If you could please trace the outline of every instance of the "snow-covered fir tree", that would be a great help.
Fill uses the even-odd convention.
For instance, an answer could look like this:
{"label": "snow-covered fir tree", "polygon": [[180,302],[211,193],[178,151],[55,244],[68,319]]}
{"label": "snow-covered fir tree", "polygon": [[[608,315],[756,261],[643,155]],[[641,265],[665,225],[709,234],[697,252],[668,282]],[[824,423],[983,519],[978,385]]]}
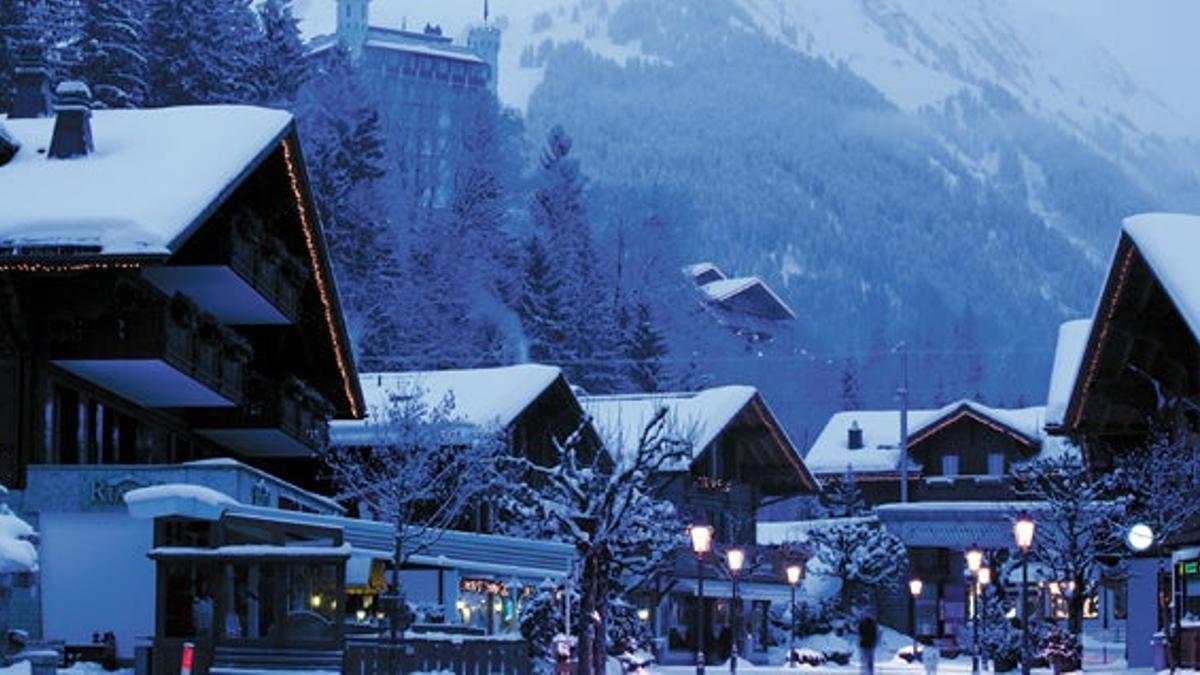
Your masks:
{"label": "snow-covered fir tree", "polygon": [[530,358],[536,361],[551,361],[562,352],[567,336],[566,328],[567,318],[559,277],[553,266],[550,256],[540,236],[534,234],[527,242],[518,310],[528,342],[528,351]]}
{"label": "snow-covered fir tree", "polygon": [[825,517],[836,518],[845,518],[861,516],[868,512],[865,501],[857,484],[852,468],[848,467],[841,476],[832,476],[826,480],[819,498]]}
{"label": "snow-covered fir tree", "polygon": [[815,555],[818,571],[837,577],[842,583],[839,598],[839,608],[845,614],[855,609],[874,604],[885,594],[898,588],[904,575],[907,562],[907,552],[902,542],[889,532],[874,518],[855,518],[829,521],[811,530],[809,536]]}
{"label": "snow-covered fir tree", "polygon": [[667,389],[669,384],[669,374],[664,360],[668,353],[668,347],[664,336],[654,322],[650,306],[646,301],[638,300],[633,303],[634,307],[630,325],[626,330],[626,337],[624,347],[624,355],[627,360],[628,378],[630,382],[637,391],[648,392],[658,392]]}
{"label": "snow-covered fir tree", "polygon": [[0,32],[0,112],[6,112],[10,104],[14,82],[12,77],[17,58],[17,49],[21,36],[21,27],[26,24],[27,16],[26,0],[0,0]]}
{"label": "snow-covered fir tree", "polygon": [[306,66],[307,55],[300,33],[297,20],[293,14],[292,0],[265,0],[256,8],[261,28],[256,51],[253,82],[258,94],[258,101],[265,106],[288,107],[294,103],[297,93],[308,73]]}
{"label": "snow-covered fir tree", "polygon": [[147,70],[146,45],[144,40],[146,8],[143,0],[84,0],[85,16],[79,41],[80,64],[73,74],[90,86],[94,99],[99,106],[111,108],[139,107],[145,103],[147,96]]}
{"label": "snow-covered fir tree", "polygon": [[153,0],[149,6],[146,28],[147,55],[149,63],[147,82],[150,94],[149,101],[154,106],[251,102],[255,100],[254,69],[257,59],[257,48],[261,43],[258,19],[248,0]]}

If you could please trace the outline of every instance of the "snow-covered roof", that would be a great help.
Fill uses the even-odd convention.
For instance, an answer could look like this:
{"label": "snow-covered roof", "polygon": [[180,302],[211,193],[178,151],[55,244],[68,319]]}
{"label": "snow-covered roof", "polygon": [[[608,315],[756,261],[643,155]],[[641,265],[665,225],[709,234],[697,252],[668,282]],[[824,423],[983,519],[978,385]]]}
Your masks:
{"label": "snow-covered roof", "polygon": [[377,48],[461,61],[470,63],[481,64],[485,63],[483,59],[473,53],[457,49],[449,48],[431,44],[424,44],[400,40],[378,39],[368,39],[365,43],[366,48]]}
{"label": "snow-covered roof", "polygon": [[[843,473],[847,468],[856,473],[876,473],[896,471],[899,467],[900,413],[896,410],[839,411],[833,415],[809,450],[804,460],[812,472],[819,474]],[[942,426],[964,415],[996,424],[1009,433],[1024,438],[1029,444],[1038,444],[1044,440],[1043,425],[1045,408],[1041,406],[1013,409],[993,408],[970,400],[959,400],[937,409],[910,410],[908,419],[910,446]],[[849,450],[847,429],[855,422],[863,431],[863,448]],[[917,471],[921,467],[910,464]]]}
{"label": "snow-covered roof", "polygon": [[166,255],[176,250],[219,199],[273,147],[291,124],[292,116],[284,111],[246,106],[221,105],[132,110],[100,110],[93,112],[91,123],[95,152],[75,159],[48,159],[44,151],[50,144],[55,118],[5,120],[6,126],[23,146],[11,162],[0,167],[0,244],[6,247],[39,246],[96,246],[102,255]]}
{"label": "snow-covered roof", "polygon": [[384,417],[394,397],[417,394],[431,407],[439,406],[447,396],[453,397],[454,407],[451,416],[458,421],[478,427],[503,429],[511,424],[538,398],[562,377],[561,368],[537,364],[522,364],[513,366],[474,369],[360,374],[360,379],[368,416],[362,420],[334,420],[330,424],[331,439],[337,445],[368,445],[378,440],[373,421]]}
{"label": "snow-covered roof", "polygon": [[132,517],[151,519],[163,516],[185,516],[206,520],[218,520],[225,510],[240,504],[237,500],[223,493],[208,487],[194,484],[174,483],[133,489],[126,492],[123,497]]}
{"label": "snow-covered roof", "polygon": [[685,273],[693,277],[698,277],[707,273],[714,273],[723,280],[727,277],[713,262],[700,262],[685,266]]}
{"label": "snow-covered roof", "polygon": [[1082,361],[1092,323],[1091,319],[1082,319],[1062,323],[1059,329],[1058,338],[1047,398],[1046,413],[1046,424],[1052,426],[1059,425],[1063,422]]}
{"label": "snow-covered roof", "polygon": [[756,526],[756,542],[760,545],[779,545],[791,543],[803,543],[808,541],[810,533],[816,530],[826,529],[838,525],[851,525],[855,524],[877,522],[877,518],[873,516],[864,516],[860,517],[829,518],[795,521],[759,521]]}
{"label": "snow-covered roof", "polygon": [[1196,338],[1200,341],[1200,267],[1196,263],[1196,252],[1200,250],[1200,216],[1184,214],[1164,213],[1147,213],[1129,217],[1123,220],[1123,230],[1130,238],[1147,263]]}
{"label": "snow-covered roof", "polygon": [[767,294],[787,316],[795,318],[795,312],[758,276],[743,277],[725,278],[704,284],[700,287],[702,292],[712,301],[718,303],[726,302],[737,296],[755,289],[759,289]]}
{"label": "snow-covered roof", "polygon": [[875,507],[875,512],[888,530],[908,546],[932,546],[965,548],[975,544],[985,547],[1010,547],[1013,543],[1012,524],[1020,512],[1030,512],[1036,521],[1038,511],[1047,507],[1041,502],[995,501],[925,501],[919,502],[881,504]]}
{"label": "snow-covered roof", "polygon": [[585,396],[580,398],[580,403],[593,420],[593,424],[605,445],[618,459],[624,452],[636,452],[638,443],[646,425],[661,408],[668,408],[666,422],[669,435],[686,438],[692,445],[693,458],[698,457],[737,416],[758,392],[753,386],[734,386],[712,387],[698,392]]}
{"label": "snow-covered roof", "polygon": [[13,513],[6,503],[7,489],[0,485],[0,575],[4,575],[37,572],[39,567],[37,551],[33,544],[36,534],[32,527]]}

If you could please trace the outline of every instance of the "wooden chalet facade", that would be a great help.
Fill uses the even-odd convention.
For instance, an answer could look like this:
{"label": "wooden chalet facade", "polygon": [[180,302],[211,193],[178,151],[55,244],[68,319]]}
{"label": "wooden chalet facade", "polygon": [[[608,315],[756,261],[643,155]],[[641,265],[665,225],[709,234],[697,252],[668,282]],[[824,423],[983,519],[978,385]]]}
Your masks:
{"label": "wooden chalet facade", "polygon": [[[282,458],[305,458],[328,437],[328,419],[361,417],[364,406],[321,230],[309,189],[294,122],[287,112],[240,106],[90,111],[83,85],[60,87],[57,118],[46,108],[25,118],[0,120],[21,148],[0,167],[0,357],[0,483],[13,487],[11,505],[41,531],[42,566],[40,588],[12,608],[17,625],[46,638],[85,643],[94,630],[115,632],[121,659],[130,658],[135,637],[165,635],[167,607],[156,598],[150,548],[166,541],[155,524],[130,517],[122,500],[129,491],[167,483],[206,485],[232,503],[255,505],[274,515],[292,513],[336,519],[342,507],[261,470]],[[222,634],[247,645],[255,641],[244,621]],[[348,552],[313,554],[344,566]],[[288,598],[305,591],[297,579]]]}
{"label": "wooden chalet facade", "polygon": [[[729,621],[732,590],[728,574],[718,560],[724,550],[738,546],[760,561],[756,569],[744,571],[740,591],[743,635],[740,643],[742,657],[760,663],[766,658],[768,613],[772,602],[786,602],[789,590],[784,581],[785,558],[777,551],[757,545],[757,510],[768,500],[818,492],[819,486],[760,394],[751,386],[724,386],[691,393],[644,394],[582,397],[583,408],[590,414],[605,446],[618,462],[621,451],[631,451],[644,426],[662,405],[668,409],[667,424],[692,443],[692,459],[663,472],[663,494],[674,503],[684,522],[708,524],[714,528],[713,552],[705,566],[705,610],[706,652],[710,663],[728,657],[733,636]],[[645,582],[641,594],[649,609],[660,663],[691,663],[696,654],[696,595],[697,562],[689,546],[680,546],[671,572]]]}
{"label": "wooden chalet facade", "polygon": [[[1161,421],[1160,403],[1178,401],[1172,423],[1176,431],[1200,438],[1200,304],[1200,279],[1194,257],[1200,249],[1200,216],[1173,214],[1142,214],[1125,219],[1094,317],[1078,326],[1070,359],[1061,359],[1060,414],[1050,425],[1051,432],[1070,436],[1082,446],[1087,464],[1100,476],[1111,469],[1114,457],[1147,443],[1155,420]],[[1131,560],[1128,656],[1130,666],[1148,666],[1154,661],[1149,645],[1152,634],[1161,628],[1180,636],[1172,648],[1183,666],[1196,667],[1200,662],[1200,522]],[[1160,573],[1158,557],[1173,556],[1170,573]]]}
{"label": "wooden chalet facade", "polygon": [[[834,414],[805,457],[810,469],[825,482],[852,474],[867,506],[873,509],[883,525],[909,548],[909,573],[923,580],[925,588],[915,604],[914,626],[909,629],[924,639],[954,638],[965,642],[962,632],[967,626],[968,596],[964,575],[964,551],[975,544],[1001,559],[1013,545],[1011,522],[1023,507],[1010,486],[1013,465],[1052,454],[1073,452],[1069,445],[1044,433],[1045,408],[997,409],[964,399],[935,410],[909,411],[909,502],[900,504],[900,411],[845,411]],[[879,609],[882,623],[908,627],[907,597],[900,596]],[[1010,586],[1020,581],[1007,579]]]}

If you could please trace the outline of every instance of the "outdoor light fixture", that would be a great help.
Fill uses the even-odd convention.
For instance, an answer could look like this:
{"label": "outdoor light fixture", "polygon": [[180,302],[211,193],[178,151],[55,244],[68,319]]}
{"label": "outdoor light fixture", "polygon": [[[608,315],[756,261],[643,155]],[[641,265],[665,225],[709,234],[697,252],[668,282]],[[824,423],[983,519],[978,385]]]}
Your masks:
{"label": "outdoor light fixture", "polygon": [[976,545],[972,545],[972,547],[966,551],[965,555],[968,568],[972,574],[976,574],[982,565],[983,553]]}
{"label": "outdoor light fixture", "polygon": [[694,525],[689,529],[689,533],[692,543],[693,550],[698,556],[702,556],[710,551],[713,531],[712,527],[705,525]]}
{"label": "outdoor light fixture", "polygon": [[790,585],[794,586],[799,583],[802,575],[802,567],[798,564],[792,564],[787,566],[786,571],[786,575],[787,581]]}
{"label": "outdoor light fixture", "polygon": [[923,583],[921,579],[917,578],[913,578],[908,583],[909,592],[913,597],[917,597],[920,595],[923,588]]}
{"label": "outdoor light fixture", "polygon": [[320,608],[322,601],[322,597],[318,594],[313,594],[310,599],[310,603],[311,607],[316,608]]}
{"label": "outdoor light fixture", "polygon": [[1014,537],[1021,554],[1022,582],[1020,589],[1019,599],[1020,605],[1021,643],[1020,662],[1022,675],[1030,675],[1030,666],[1028,655],[1029,634],[1028,629],[1028,605],[1026,597],[1028,584],[1028,553],[1032,545],[1035,532],[1035,524],[1029,514],[1022,512],[1014,524]]}
{"label": "outdoor light fixture", "polygon": [[636,613],[639,620],[645,622],[649,621],[650,615],[649,609],[645,608],[639,608]]}
{"label": "outdoor light fixture", "polygon": [[367,616],[367,612],[363,609],[356,610],[356,618],[358,622],[362,623],[366,621]]}
{"label": "outdoor light fixture", "polygon": [[987,567],[981,567],[977,573],[978,582],[981,586],[986,585],[991,583],[991,569]]}
{"label": "outdoor light fixture", "polygon": [[1022,513],[1018,518],[1014,524],[1014,535],[1017,545],[1023,552],[1027,552],[1032,545],[1035,529],[1035,522],[1026,514]]}
{"label": "outdoor light fixture", "polygon": [[730,549],[726,552],[727,562],[731,572],[736,573],[742,569],[745,559],[745,555],[742,550],[734,548],[735,549]]}
{"label": "outdoor light fixture", "polygon": [[1126,536],[1126,544],[1132,551],[1140,553],[1149,549],[1154,543],[1155,536],[1153,530],[1146,523],[1137,523],[1128,529]]}

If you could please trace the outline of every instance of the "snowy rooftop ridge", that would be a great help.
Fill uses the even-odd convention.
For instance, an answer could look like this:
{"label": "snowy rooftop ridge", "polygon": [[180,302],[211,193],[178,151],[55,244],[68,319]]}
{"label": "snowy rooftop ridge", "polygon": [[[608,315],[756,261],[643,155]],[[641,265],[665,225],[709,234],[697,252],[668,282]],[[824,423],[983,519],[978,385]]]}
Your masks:
{"label": "snowy rooftop ridge", "polygon": [[1065,322],[1060,325],[1054,361],[1047,395],[1046,418],[1046,425],[1053,426],[1062,424],[1068,407],[1085,351],[1092,324],[1092,319],[1081,319]]}
{"label": "snowy rooftop ridge", "polygon": [[757,394],[757,389],[751,386],[732,385],[710,388],[696,392],[642,393],[580,397],[580,402],[587,413],[592,416],[593,424],[605,445],[618,459],[628,452],[634,452],[646,425],[662,407],[668,410],[666,422],[668,435],[685,437],[692,445],[693,458],[697,457]]}
{"label": "snowy rooftop ridge", "polygon": [[[820,474],[842,473],[848,469],[857,473],[883,473],[896,471],[899,466],[900,414],[898,410],[839,411],[832,416],[809,450],[804,460],[812,472]],[[1037,406],[1015,409],[994,408],[974,401],[963,399],[937,409],[909,410],[909,443],[917,442],[940,425],[965,414],[991,421],[1005,428],[1010,433],[1023,437],[1032,445],[1042,444],[1047,449],[1059,449],[1059,441],[1048,441],[1044,432],[1045,406]],[[863,431],[863,448],[849,449],[847,429],[856,422]]]}
{"label": "snowy rooftop ridge", "polygon": [[453,397],[454,407],[451,417],[464,423],[483,428],[491,427],[502,429],[510,425],[539,397],[563,376],[559,367],[536,364],[520,364],[502,367],[430,371],[384,372],[359,374],[368,416],[362,420],[335,420],[330,423],[331,440],[338,445],[369,445],[378,439],[373,427],[385,415],[395,396],[418,392],[426,405],[436,407],[448,396]]}
{"label": "snowy rooftop ridge", "polygon": [[1200,215],[1169,213],[1144,213],[1125,218],[1122,223],[1123,232],[1128,236],[1152,270],[1197,340],[1200,340],[1200,268],[1196,266],[1195,253],[1200,250]]}
{"label": "snowy rooftop ridge", "polygon": [[220,198],[250,172],[291,126],[292,116],[284,111],[249,106],[219,105],[133,110],[96,110],[91,121],[95,151],[84,158],[53,160],[46,157],[56,119],[5,119],[5,124],[23,148],[0,171],[0,244],[7,247],[84,246],[102,255],[169,255],[181,244]]}

